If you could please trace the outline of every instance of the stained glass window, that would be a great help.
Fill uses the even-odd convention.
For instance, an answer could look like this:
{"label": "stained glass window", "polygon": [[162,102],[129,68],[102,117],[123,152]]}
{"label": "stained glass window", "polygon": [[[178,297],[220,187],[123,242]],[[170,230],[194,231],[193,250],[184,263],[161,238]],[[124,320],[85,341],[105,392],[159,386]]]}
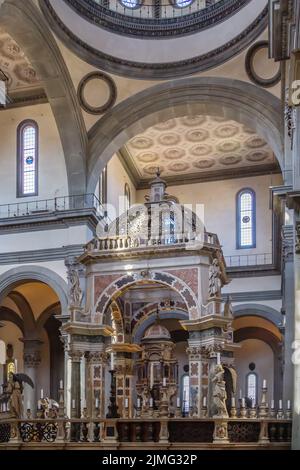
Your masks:
{"label": "stained glass window", "polygon": [[193,1],[194,0],[175,0],[175,5],[180,8],[184,8],[190,5]]}
{"label": "stained glass window", "polygon": [[190,379],[188,374],[187,374],[182,377],[182,409],[183,413],[187,414],[189,413],[190,403]]}
{"label": "stained glass window", "polygon": [[135,7],[139,6],[139,0],[121,0],[121,3],[127,8],[137,8]]}
{"label": "stained glass window", "polygon": [[237,248],[255,248],[255,227],[256,223],[255,218],[255,193],[250,189],[244,189],[238,193],[237,210],[237,222],[238,226],[237,241]]}
{"label": "stained glass window", "polygon": [[37,179],[38,147],[38,125],[33,121],[24,121],[18,128],[18,197],[37,195],[38,191]]}

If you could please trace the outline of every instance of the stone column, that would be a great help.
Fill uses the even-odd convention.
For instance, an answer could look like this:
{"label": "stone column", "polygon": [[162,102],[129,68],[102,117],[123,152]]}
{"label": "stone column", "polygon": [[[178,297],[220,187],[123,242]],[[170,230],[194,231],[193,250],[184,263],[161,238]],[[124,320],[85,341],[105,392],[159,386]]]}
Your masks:
{"label": "stone column", "polygon": [[294,365],[294,401],[293,406],[294,410],[293,417],[293,424],[292,447],[295,450],[300,450],[300,219],[296,225],[296,236],[295,257],[294,261],[295,267],[295,303],[294,344],[293,342],[294,349],[292,361]]}
{"label": "stone column", "polygon": [[[130,357],[125,357],[129,354],[118,352],[116,356],[116,387],[118,412],[120,416],[124,418],[133,416],[132,390],[133,386],[133,361],[130,353],[129,355]],[[128,407],[125,406],[127,399],[128,401]]]}
{"label": "stone column", "polygon": [[[294,234],[294,229],[292,225],[283,226],[282,236],[283,240],[283,278],[282,282],[283,286],[283,310],[285,321],[283,332],[284,334],[284,360],[283,383],[283,394],[281,390],[276,390],[276,382],[275,385],[275,396],[279,399],[283,397],[284,403],[293,398],[293,366],[292,359],[293,351],[292,346],[294,339],[295,315],[295,289],[294,266],[294,250],[293,246]],[[275,375],[274,380],[282,387],[282,382],[281,377],[276,377]],[[274,361],[278,360],[276,357]]]}
{"label": "stone column", "polygon": [[198,346],[194,344],[188,347],[187,352],[189,356],[189,365],[190,387],[190,416],[201,417],[201,410],[203,402],[203,397],[208,396],[209,374],[209,361],[208,357],[207,352],[200,344]]}
{"label": "stone column", "polygon": [[24,346],[23,356],[24,362],[24,373],[28,375],[32,380],[34,384],[33,390],[27,383],[24,388],[24,410],[26,410],[29,402],[33,415],[35,415],[38,399],[40,398],[39,394],[38,385],[38,368],[41,362],[41,349],[42,341],[38,340],[34,340],[22,339]]}
{"label": "stone column", "polygon": [[98,409],[99,417],[103,417],[105,416],[105,366],[107,362],[107,354],[103,351],[91,351],[86,354],[87,363],[86,372],[86,396],[88,412],[89,416],[94,417],[98,417],[98,416],[95,416],[95,410],[96,400],[98,400]]}
{"label": "stone column", "polygon": [[[72,349],[68,352],[71,359],[71,408],[73,417],[80,418],[81,416],[81,377],[80,370],[81,360],[83,353],[82,351]],[[75,399],[75,409],[73,406],[73,402]]]}

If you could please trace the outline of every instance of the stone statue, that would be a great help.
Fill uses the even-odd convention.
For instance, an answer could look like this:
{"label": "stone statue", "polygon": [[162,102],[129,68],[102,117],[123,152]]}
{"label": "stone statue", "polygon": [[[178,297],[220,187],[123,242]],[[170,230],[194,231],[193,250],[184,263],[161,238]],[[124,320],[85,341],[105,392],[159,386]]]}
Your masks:
{"label": "stone statue", "polygon": [[190,410],[191,416],[197,416],[198,412],[198,387],[191,387],[190,395],[191,397],[191,403]]}
{"label": "stone statue", "polygon": [[22,385],[18,381],[14,380],[14,374],[10,372],[8,382],[6,388],[6,393],[9,394],[9,400],[8,402],[10,411],[14,416],[16,418],[21,418],[23,414],[23,410],[22,395],[23,389]]}
{"label": "stone statue", "polygon": [[69,285],[70,304],[74,306],[80,306],[82,301],[83,295],[80,285],[79,275],[77,270],[74,266],[70,266],[69,269],[68,273]]}
{"label": "stone statue", "polygon": [[213,262],[212,263],[209,268],[209,297],[211,298],[216,297],[220,297],[221,293],[221,282],[220,277],[221,273],[219,265],[217,258],[214,258]]}
{"label": "stone statue", "polygon": [[226,302],[224,306],[224,317],[231,318],[233,318],[233,311],[232,307],[231,298],[230,296],[227,296]]}
{"label": "stone statue", "polygon": [[217,364],[215,367],[212,378],[213,390],[213,403],[215,410],[214,418],[228,418],[228,414],[226,406],[227,393],[226,392],[226,385],[224,380],[224,370],[221,364]]}

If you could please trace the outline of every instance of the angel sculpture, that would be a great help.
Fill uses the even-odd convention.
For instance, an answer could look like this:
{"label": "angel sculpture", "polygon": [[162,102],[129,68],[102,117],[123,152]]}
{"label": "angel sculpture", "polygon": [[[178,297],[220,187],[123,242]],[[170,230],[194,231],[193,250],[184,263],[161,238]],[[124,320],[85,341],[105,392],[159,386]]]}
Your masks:
{"label": "angel sculpture", "polygon": [[8,397],[8,402],[10,410],[14,417],[18,419],[22,418],[23,412],[23,406],[22,397],[24,386],[23,388],[23,383],[27,383],[29,385],[34,389],[34,385],[31,379],[28,375],[21,373],[15,374],[10,372],[8,382],[6,386],[6,392],[5,390],[6,400]]}

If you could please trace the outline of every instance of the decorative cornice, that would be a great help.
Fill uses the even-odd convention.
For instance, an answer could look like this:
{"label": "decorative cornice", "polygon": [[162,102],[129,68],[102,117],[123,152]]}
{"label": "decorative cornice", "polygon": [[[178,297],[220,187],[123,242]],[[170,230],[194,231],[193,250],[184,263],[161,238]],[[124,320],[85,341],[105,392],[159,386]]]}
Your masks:
{"label": "decorative cornice", "polygon": [[[215,181],[222,181],[220,180],[247,178],[255,176],[269,175],[270,173],[275,174],[282,174],[278,163],[273,164],[265,164],[265,165],[241,167],[211,171],[196,172],[192,174],[174,176],[164,177],[165,180],[169,186],[208,182]],[[137,190],[149,188],[149,179],[141,179],[137,184],[136,188]]]}
{"label": "decorative cornice", "polygon": [[62,228],[68,228],[72,226],[87,225],[95,235],[96,231],[96,228],[99,222],[99,217],[97,216],[96,209],[79,209],[75,210],[69,210],[56,212],[50,211],[21,216],[0,218],[0,222],[1,234],[6,234],[47,230],[56,230]]}
{"label": "decorative cornice", "polygon": [[[271,290],[269,291],[264,291],[242,292],[238,292],[234,293],[230,292],[229,296],[230,295],[232,302],[249,302],[258,301],[277,300],[281,300],[282,298],[282,294],[280,290]],[[222,299],[225,301],[227,298],[228,294],[226,293],[227,294],[222,294]]]}
{"label": "decorative cornice", "polygon": [[40,7],[57,36],[85,61],[96,67],[109,72],[122,76],[145,79],[173,79],[182,76],[186,76],[201,71],[207,70],[223,63],[231,58],[247,47],[254,39],[260,35],[267,25],[268,17],[268,8],[266,7],[258,17],[241,33],[229,42],[214,50],[199,56],[175,62],[159,63],[141,63],[119,58],[104,53],[92,47],[79,38],[64,24],[56,13],[49,0],[39,0]]}
{"label": "decorative cornice", "polygon": [[149,18],[141,16],[132,16],[112,10],[100,4],[96,4],[94,0],[64,0],[74,11],[92,23],[115,33],[129,36],[158,38],[165,37],[176,37],[188,34],[211,27],[226,20],[235,13],[249,3],[249,0],[222,0],[205,8],[190,13],[168,18]]}

